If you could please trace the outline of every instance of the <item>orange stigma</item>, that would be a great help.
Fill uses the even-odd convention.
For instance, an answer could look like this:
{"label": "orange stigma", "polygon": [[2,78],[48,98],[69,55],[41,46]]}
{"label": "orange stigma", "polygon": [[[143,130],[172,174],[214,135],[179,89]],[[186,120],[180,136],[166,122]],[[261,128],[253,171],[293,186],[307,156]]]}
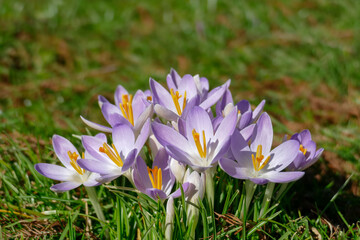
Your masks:
{"label": "orange stigma", "polygon": [[255,170],[255,171],[259,171],[266,166],[266,165],[270,159],[270,156],[267,157],[265,161],[263,161],[264,157],[264,155],[262,155],[262,145],[258,145],[256,153],[256,155],[255,157],[253,153],[252,156],[253,165]]}
{"label": "orange stigma", "polygon": [[133,114],[132,103],[133,97],[132,95],[124,94],[122,96],[122,102],[118,104],[120,108],[123,116],[134,126],[134,121]]}
{"label": "orange stigma", "polygon": [[201,145],[200,140],[200,134],[195,131],[197,130],[193,129],[192,132],[193,137],[198,151],[201,158],[205,158],[207,154],[207,150],[205,134],[204,130],[202,131],[203,139],[203,146]]}
{"label": "orange stigma", "polygon": [[304,156],[306,154],[307,150],[308,149],[304,148],[305,147],[301,144],[299,149],[303,154]]}
{"label": "orange stigma", "polygon": [[99,151],[106,154],[118,167],[122,167],[123,166],[123,162],[114,144],[112,144],[112,146],[114,150],[113,151],[107,143],[105,143],[102,145],[104,146],[99,148]]}
{"label": "orange stigma", "polygon": [[170,89],[170,93],[174,103],[176,109],[179,116],[181,115],[183,110],[185,109],[186,105],[186,91],[184,92],[183,103],[182,110],[180,107],[179,100],[182,96],[182,94],[181,96],[177,90],[174,95],[174,90],[172,89]]}
{"label": "orange stigma", "polygon": [[[77,160],[79,156],[76,152],[71,153],[71,151],[69,151],[67,152],[70,159],[70,163],[73,168],[81,175],[83,175],[85,172],[85,170],[80,167],[77,163]],[[83,157],[84,159],[84,154]]]}
{"label": "orange stigma", "polygon": [[153,187],[154,188],[161,190],[162,184],[162,172],[160,167],[159,169],[156,165],[154,168],[155,169],[149,169],[151,168],[147,167],[148,174]]}

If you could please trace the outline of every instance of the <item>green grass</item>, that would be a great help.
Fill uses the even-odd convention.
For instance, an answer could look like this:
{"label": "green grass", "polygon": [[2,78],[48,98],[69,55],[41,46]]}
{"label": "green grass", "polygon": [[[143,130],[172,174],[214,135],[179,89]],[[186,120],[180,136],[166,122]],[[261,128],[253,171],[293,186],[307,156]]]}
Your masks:
{"label": "green grass", "polygon": [[[326,239],[334,232],[336,239],[359,235],[360,197],[360,109],[360,31],[360,1],[241,1],[217,2],[216,9],[207,1],[176,2],[172,1],[149,1],[141,3],[130,1],[97,1],[90,4],[86,1],[4,1],[0,5],[0,190],[1,209],[27,215],[0,213],[1,231],[9,236],[27,231],[27,226],[33,228],[58,223],[51,228],[53,238],[85,235],[85,190],[81,189],[64,194],[55,194],[48,189],[54,182],[35,173],[33,165],[39,162],[57,163],[49,140],[54,133],[67,137],[80,146],[72,134],[87,134],[87,129],[78,116],[82,115],[97,122],[105,123],[97,105],[97,96],[101,94],[112,100],[116,85],[121,84],[131,91],[148,88],[149,76],[165,84],[165,76],[173,66],[181,75],[189,73],[208,77],[212,88],[232,78],[231,90],[235,99],[247,99],[255,105],[263,99],[268,100],[265,109],[273,117],[276,141],[280,142],[283,134],[292,134],[306,128],[310,129],[317,144],[326,150],[321,160],[307,172],[306,176],[295,184],[279,207],[281,214],[267,223],[260,232],[287,239],[295,234],[300,240],[316,236],[313,227]],[[128,204],[127,209],[137,208],[124,197],[114,198],[114,194],[102,186],[98,195],[103,199],[112,198],[112,202],[103,202],[107,217],[113,223],[125,213],[111,211],[114,206]],[[352,173],[354,174],[335,202],[329,202]],[[93,218],[93,231],[96,236],[104,236],[100,224]],[[58,210],[56,214],[43,216],[42,211]],[[319,215],[329,203],[320,220]],[[211,236],[213,226],[207,226]],[[132,235],[134,229],[124,230]],[[94,216],[90,205],[89,214]],[[220,213],[224,209],[215,209]]]}

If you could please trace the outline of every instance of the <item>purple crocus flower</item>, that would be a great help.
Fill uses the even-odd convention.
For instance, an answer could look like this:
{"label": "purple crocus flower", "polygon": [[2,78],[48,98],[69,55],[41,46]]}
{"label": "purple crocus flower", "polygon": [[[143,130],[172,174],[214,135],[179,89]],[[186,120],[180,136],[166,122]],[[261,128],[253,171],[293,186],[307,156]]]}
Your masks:
{"label": "purple crocus flower", "polygon": [[152,92],[155,112],[160,116],[168,120],[177,122],[179,117],[186,117],[188,111],[195,106],[199,106],[206,110],[208,109],[220,99],[225,90],[224,85],[216,88],[208,93],[205,92],[208,87],[205,80],[200,80],[199,76],[194,77],[188,74],[181,78],[173,69],[172,72],[168,75],[167,80],[169,91],[164,88],[161,84],[150,78],[150,87]]}
{"label": "purple crocus flower", "polygon": [[267,113],[263,113],[258,120],[254,133],[254,138],[249,147],[249,145],[238,131],[235,131],[231,139],[231,148],[235,161],[224,157],[220,159],[219,163],[221,168],[232,177],[240,179],[248,179],[257,184],[264,184],[269,182],[284,183],[297,180],[303,176],[305,172],[280,172],[284,169],[293,161],[299,150],[299,143],[294,140],[287,140],[271,151],[273,136],[273,132],[271,120]]}
{"label": "purple crocus flower", "polygon": [[133,165],[137,156],[141,150],[149,135],[150,129],[150,120],[147,120],[142,129],[138,137],[136,139],[132,128],[125,124],[117,126],[113,128],[112,136],[113,144],[109,145],[105,139],[100,139],[90,136],[82,136],[82,142],[84,147],[93,159],[82,159],[77,162],[83,168],[89,171],[98,173],[102,176],[96,180],[100,182],[109,182],[124,174],[131,180],[131,174],[129,170]]}
{"label": "purple crocus flower", "polygon": [[[60,166],[52,164],[44,163],[39,163],[35,165],[35,169],[42,175],[53,180],[64,181],[61,183],[53,185],[50,189],[56,192],[62,192],[71,190],[83,184],[85,186],[96,186],[101,184],[94,179],[99,178],[99,174],[90,172],[83,169],[77,164],[80,159],[80,154],[74,146],[70,141],[63,137],[58,135],[54,135],[52,139],[53,147],[56,155],[65,167]],[[95,137],[100,139],[104,136],[100,134]],[[87,157],[87,151],[81,158]]]}
{"label": "purple crocus flower", "polygon": [[93,128],[105,132],[112,132],[112,128],[120,124],[126,124],[133,128],[135,133],[137,135],[145,122],[153,113],[153,109],[151,92],[148,90],[144,92],[140,90],[137,91],[133,97],[126,89],[119,84],[115,92],[115,105],[110,103],[107,99],[102,96],[99,96],[99,105],[101,108],[104,117],[111,126],[111,128],[90,121],[80,116],[84,123]]}
{"label": "purple crocus flower", "polygon": [[303,130],[302,132],[294,134],[291,138],[292,139],[298,141],[300,145],[297,155],[293,162],[287,167],[287,170],[297,170],[301,171],[304,170],[312,165],[319,159],[321,155],[324,150],[323,148],[316,150],[316,144],[311,138],[311,134],[309,130]]}
{"label": "purple crocus flower", "polygon": [[190,166],[195,170],[201,172],[216,165],[219,158],[223,156],[228,149],[230,141],[230,137],[235,129],[237,110],[235,109],[223,119],[216,131],[214,129],[208,113],[200,107],[195,106],[189,113],[185,121],[179,121],[179,132],[168,126],[155,122],[152,125],[152,129],[155,136],[158,140],[166,149],[172,158]]}
{"label": "purple crocus flower", "polygon": [[[133,172],[133,177],[134,183],[137,189],[146,194],[155,200],[159,199],[159,198],[163,200],[169,198],[169,197],[176,198],[181,196],[181,190],[180,188],[175,191],[171,193],[173,186],[175,182],[175,178],[170,169],[169,162],[170,158],[164,148],[163,148],[158,151],[153,162],[152,168],[147,167],[147,166],[143,159],[139,156],[136,161],[136,166]],[[184,183],[182,186],[184,192],[186,193],[190,183]]]}
{"label": "purple crocus flower", "polygon": [[[265,100],[262,100],[254,110],[252,111],[250,103],[246,100],[242,100],[238,102],[234,107],[232,96],[230,90],[227,90],[221,100],[217,103],[216,108],[216,112],[217,116],[214,120],[214,124],[216,127],[226,115],[236,106],[238,110],[238,120],[237,129],[240,131],[244,129],[255,122],[259,117],[263,109],[265,104]],[[254,125],[252,125],[251,128],[252,130]],[[249,132],[249,128],[248,130],[245,132]]]}

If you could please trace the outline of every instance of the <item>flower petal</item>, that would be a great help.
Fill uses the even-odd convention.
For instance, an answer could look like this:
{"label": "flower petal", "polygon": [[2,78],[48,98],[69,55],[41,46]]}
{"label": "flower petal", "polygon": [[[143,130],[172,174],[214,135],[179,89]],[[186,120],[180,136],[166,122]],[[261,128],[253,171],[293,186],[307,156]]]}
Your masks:
{"label": "flower petal", "polygon": [[190,110],[190,111],[186,119],[186,133],[187,133],[186,137],[195,148],[196,149],[194,138],[192,133],[194,129],[195,129],[198,134],[200,134],[200,139],[202,139],[202,131],[204,131],[206,140],[208,141],[214,136],[214,132],[211,120],[210,119],[209,115],[203,108],[196,106]]}
{"label": "flower petal", "polygon": [[293,172],[285,172],[271,171],[261,175],[261,177],[266,179],[270,181],[270,182],[279,183],[286,183],[298,180],[299,179],[304,175],[304,172],[295,171]]}
{"label": "flower petal", "polygon": [[57,184],[53,185],[50,189],[55,192],[60,193],[71,190],[80,186],[81,184],[82,183],[74,182],[64,182]]}
{"label": "flower petal", "polygon": [[101,183],[95,180],[97,179],[101,176],[100,175],[96,173],[90,173],[90,175],[89,175],[87,180],[83,183],[83,185],[88,187],[101,185]]}
{"label": "flower petal", "polygon": [[[179,188],[171,194],[170,195],[169,197],[176,198],[180,197],[182,193],[181,188]],[[190,187],[190,183],[189,182],[185,182],[187,183],[182,184],[182,188],[185,196],[187,196],[187,192]]]}
{"label": "flower petal", "polygon": [[154,188],[150,188],[149,190],[149,188],[145,190],[145,193],[149,196],[155,200],[158,200],[160,198],[161,200],[166,199],[167,199],[168,195],[167,197],[166,193],[161,190]]}
{"label": "flower petal", "polygon": [[262,144],[262,151],[263,155],[267,155],[270,152],[272,144],[273,138],[273,129],[272,125],[271,120],[268,114],[265,111],[260,117],[257,123],[257,130],[253,133],[255,134],[253,142],[252,142],[250,147],[252,151],[256,151],[258,146]]}
{"label": "flower petal", "polygon": [[117,126],[113,128],[112,139],[113,137],[113,143],[120,154],[123,153],[123,155],[127,156],[127,155],[130,151],[134,149],[135,139],[134,133],[132,129],[132,128],[125,124],[121,124],[123,125],[117,125]]}
{"label": "flower petal", "polygon": [[72,180],[74,175],[76,174],[75,171],[71,171],[70,169],[60,166],[52,164],[44,163],[37,163],[39,164],[35,164],[34,168],[42,175],[48,178],[55,180],[64,181],[68,181]]}
{"label": "flower petal", "polygon": [[[292,163],[294,159],[297,155],[299,151],[299,143],[295,140],[289,140],[285,142],[284,142],[270,152],[271,159],[265,167],[264,170],[269,171],[273,170],[280,171],[287,167],[288,165]],[[265,159],[268,157],[264,154],[265,155]]]}
{"label": "flower petal", "polygon": [[88,126],[92,128],[100,131],[105,132],[111,133],[112,131],[113,130],[109,127],[104,126],[90,121],[81,116],[80,115],[81,120]]}
{"label": "flower petal", "polygon": [[73,168],[70,163],[70,159],[68,153],[69,150],[72,154],[73,153],[75,152],[78,156],[79,154],[77,150],[70,141],[63,137],[58,135],[53,135],[52,140],[54,150],[57,156],[64,166],[69,169],[73,169]]}
{"label": "flower petal", "polygon": [[232,177],[239,179],[248,179],[249,177],[249,169],[241,167],[240,167],[238,163],[230,159],[224,157],[219,160],[219,164],[222,169],[229,175]]}
{"label": "flower petal", "polygon": [[154,134],[156,138],[160,143],[161,145],[166,146],[168,145],[179,146],[186,151],[187,151],[191,148],[186,138],[179,133],[177,131],[170,127],[157,122],[153,122],[151,126]]}
{"label": "flower petal", "polygon": [[264,100],[262,100],[258,106],[254,109],[253,113],[252,117],[253,116],[252,122],[256,121],[260,115],[263,110],[264,106],[266,101]]}
{"label": "flower petal", "polygon": [[122,95],[126,95],[130,94],[128,92],[123,86],[119,85],[118,85],[114,95],[114,98],[116,106],[119,106],[120,103],[122,103]]}
{"label": "flower petal", "polygon": [[216,103],[224,94],[227,88],[224,86],[226,83],[225,84],[216,88],[215,88],[210,92],[209,92],[208,96],[199,106],[206,110],[208,109]]}
{"label": "flower petal", "polygon": [[112,163],[105,161],[101,161],[89,159],[79,159],[77,162],[80,167],[88,171],[101,174],[107,174],[113,171],[113,170],[118,167],[113,163]]}

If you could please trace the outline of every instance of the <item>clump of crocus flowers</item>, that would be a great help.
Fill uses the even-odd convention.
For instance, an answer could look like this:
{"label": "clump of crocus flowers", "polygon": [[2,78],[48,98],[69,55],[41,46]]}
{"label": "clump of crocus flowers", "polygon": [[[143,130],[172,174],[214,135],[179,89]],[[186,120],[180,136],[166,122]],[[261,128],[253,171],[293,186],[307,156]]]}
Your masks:
{"label": "clump of crocus flowers", "polygon": [[[86,125],[101,132],[94,136],[85,135],[80,138],[84,151],[81,155],[70,141],[55,134],[53,140],[54,152],[65,167],[44,163],[35,164],[35,169],[44,176],[61,182],[51,187],[52,191],[63,192],[85,185],[99,218],[105,222],[104,215],[91,187],[109,183],[121,176],[126,177],[139,194],[145,194],[155,201],[166,202],[167,214],[163,233],[166,239],[171,239],[174,217],[174,199],[183,196],[187,203],[187,220],[192,221],[190,238],[195,239],[195,231],[199,217],[199,201],[205,201],[211,212],[215,204],[215,194],[214,179],[221,170],[231,177],[244,180],[244,197],[239,210],[239,216],[244,217],[248,211],[257,186],[267,184],[259,217],[265,216],[274,191],[275,183],[284,184],[298,180],[304,175],[304,170],[318,160],[323,150],[317,149],[309,130],[294,134],[289,140],[285,139],[277,146],[273,146],[273,129],[270,116],[264,110],[265,100],[261,101],[253,110],[247,99],[234,103],[230,90],[230,81],[210,91],[208,79],[198,76],[186,75],[182,77],[172,68],[166,79],[167,87],[150,78],[150,90],[139,90],[132,94],[120,85],[115,89],[114,104],[101,95],[97,99],[102,113],[109,125],[103,126],[80,116]],[[283,186],[277,193],[278,195],[285,190]],[[109,133],[109,139],[104,133]]]}

